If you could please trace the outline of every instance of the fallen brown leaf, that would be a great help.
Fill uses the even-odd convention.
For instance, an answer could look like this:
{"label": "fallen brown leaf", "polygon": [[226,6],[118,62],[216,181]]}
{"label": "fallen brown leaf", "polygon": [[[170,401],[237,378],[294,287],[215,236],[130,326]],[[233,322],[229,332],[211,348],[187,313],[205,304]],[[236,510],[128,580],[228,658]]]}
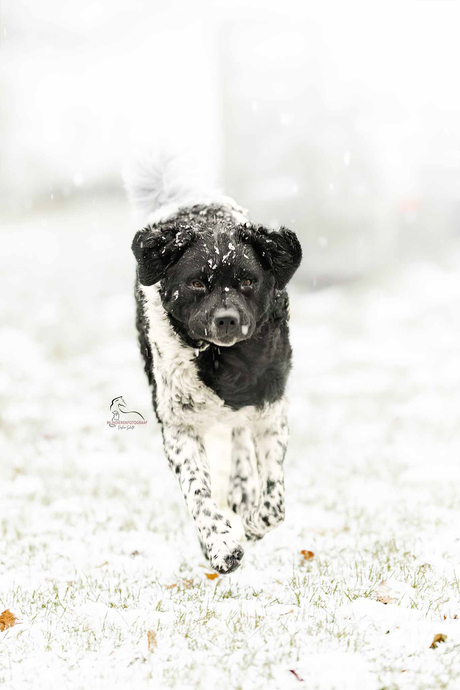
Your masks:
{"label": "fallen brown leaf", "polygon": [[436,634],[433,639],[432,644],[431,642],[430,648],[435,649],[438,645],[438,644],[442,642],[443,644],[447,639],[447,635],[443,634]]}
{"label": "fallen brown leaf", "polygon": [[155,632],[151,630],[149,630],[147,634],[148,642],[148,649],[151,653],[157,646],[157,636]]}
{"label": "fallen brown leaf", "polygon": [[218,573],[209,573],[205,572],[206,579],[213,580],[219,577]]}
{"label": "fallen brown leaf", "polygon": [[309,560],[313,559],[315,555],[314,552],[307,550],[301,550],[300,552],[304,559],[305,560]]}
{"label": "fallen brown leaf", "polygon": [[300,678],[300,677],[295,670],[290,670],[290,671],[299,682],[305,682],[304,679]]}
{"label": "fallen brown leaf", "polygon": [[394,602],[396,600],[391,596],[392,590],[388,585],[386,580],[382,580],[375,590],[376,600],[384,604],[389,604]]}
{"label": "fallen brown leaf", "polygon": [[174,588],[179,587],[186,589],[190,589],[193,585],[193,580],[189,579],[183,579],[178,583],[174,583],[169,585],[165,585],[165,589],[169,590]]}
{"label": "fallen brown leaf", "polygon": [[4,631],[8,628],[12,627],[16,624],[18,620],[14,614],[8,609],[5,609],[0,615],[0,631]]}

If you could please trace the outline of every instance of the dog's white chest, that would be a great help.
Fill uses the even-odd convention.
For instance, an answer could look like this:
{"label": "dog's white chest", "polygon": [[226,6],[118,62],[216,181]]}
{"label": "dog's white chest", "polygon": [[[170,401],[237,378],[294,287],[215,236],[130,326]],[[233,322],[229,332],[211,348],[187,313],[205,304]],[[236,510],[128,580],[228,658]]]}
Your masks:
{"label": "dog's white chest", "polygon": [[155,381],[156,381],[158,414],[163,423],[176,424],[193,424],[204,429],[217,422],[230,426],[236,425],[253,414],[254,408],[248,407],[236,412],[226,407],[222,399],[200,380],[195,362],[195,354],[192,349],[183,345],[174,332],[163,308],[157,285],[142,287],[146,302],[145,311],[148,322],[148,336],[153,357]]}

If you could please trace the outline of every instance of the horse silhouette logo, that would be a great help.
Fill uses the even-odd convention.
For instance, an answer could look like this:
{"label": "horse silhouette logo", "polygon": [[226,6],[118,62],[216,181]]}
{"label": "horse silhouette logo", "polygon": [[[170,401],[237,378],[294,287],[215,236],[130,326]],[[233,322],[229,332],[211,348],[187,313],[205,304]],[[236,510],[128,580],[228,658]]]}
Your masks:
{"label": "horse silhouette logo", "polygon": [[145,424],[146,421],[142,414],[134,410],[128,410],[123,396],[118,396],[112,400],[110,407],[110,411],[112,415],[112,420],[108,423],[110,427],[115,427],[118,425],[124,425]]}

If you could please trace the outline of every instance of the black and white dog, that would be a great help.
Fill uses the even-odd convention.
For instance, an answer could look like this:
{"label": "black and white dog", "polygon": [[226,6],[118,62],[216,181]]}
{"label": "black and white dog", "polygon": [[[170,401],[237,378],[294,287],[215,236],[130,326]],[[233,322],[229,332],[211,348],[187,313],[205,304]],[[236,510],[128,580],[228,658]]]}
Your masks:
{"label": "black and white dog", "polygon": [[165,452],[195,522],[204,554],[218,573],[230,573],[240,566],[244,551],[240,542],[243,532],[247,539],[259,539],[285,519],[283,462],[289,437],[284,391],[292,360],[288,328],[289,310],[286,286],[301,262],[301,247],[294,233],[284,228],[272,232],[250,222],[246,211],[229,198],[217,194],[207,197],[176,181],[167,163],[152,162],[137,169],[126,183],[135,206],[146,208],[148,225],[135,234],[132,248],[138,264],[136,291],[139,340],[148,378],[153,390],[153,405],[162,429]]}

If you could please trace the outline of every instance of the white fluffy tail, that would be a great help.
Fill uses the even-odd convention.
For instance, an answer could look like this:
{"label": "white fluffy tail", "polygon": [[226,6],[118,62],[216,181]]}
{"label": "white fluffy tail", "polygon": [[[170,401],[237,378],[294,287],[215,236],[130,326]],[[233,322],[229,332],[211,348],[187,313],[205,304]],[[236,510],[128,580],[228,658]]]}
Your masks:
{"label": "white fluffy tail", "polygon": [[[157,152],[149,150],[141,156],[136,158],[133,163],[126,168],[124,175],[124,182],[138,222],[154,222],[173,213],[178,207],[208,201],[210,194],[210,190],[203,181],[202,175],[185,154],[175,155],[161,151]],[[210,195],[215,197],[216,193]]]}

